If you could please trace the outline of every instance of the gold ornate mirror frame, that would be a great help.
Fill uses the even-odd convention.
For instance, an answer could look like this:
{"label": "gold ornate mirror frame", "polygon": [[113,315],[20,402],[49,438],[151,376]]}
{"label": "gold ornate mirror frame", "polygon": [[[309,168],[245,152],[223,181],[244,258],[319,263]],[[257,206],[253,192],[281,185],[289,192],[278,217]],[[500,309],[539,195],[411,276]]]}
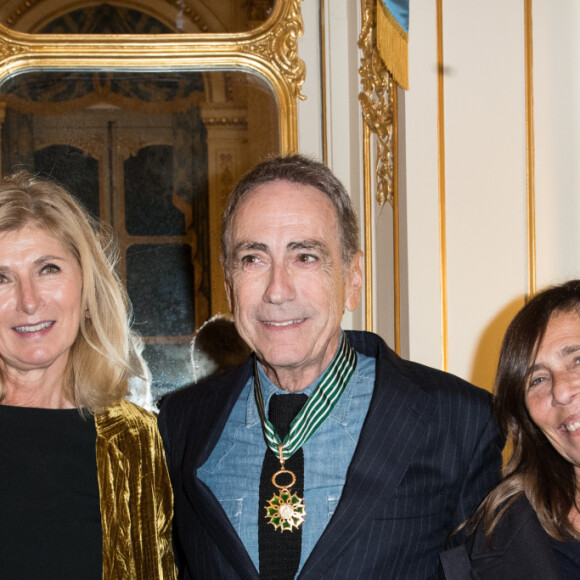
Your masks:
{"label": "gold ornate mirror frame", "polygon": [[302,97],[301,88],[305,78],[305,65],[298,57],[297,40],[304,33],[300,5],[303,0],[277,0],[272,14],[264,24],[251,31],[227,34],[178,34],[132,35],[89,35],[27,34],[14,31],[0,24],[0,83],[6,76],[29,70],[114,70],[131,71],[229,69],[237,67],[262,75],[271,85],[278,99],[280,114],[280,135],[282,153],[297,149],[297,125],[296,121],[297,99]]}

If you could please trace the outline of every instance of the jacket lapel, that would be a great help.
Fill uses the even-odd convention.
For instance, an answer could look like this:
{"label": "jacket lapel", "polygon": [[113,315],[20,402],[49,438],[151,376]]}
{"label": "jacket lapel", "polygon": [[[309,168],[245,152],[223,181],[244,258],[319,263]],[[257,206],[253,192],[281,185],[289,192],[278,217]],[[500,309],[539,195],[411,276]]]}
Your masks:
{"label": "jacket lapel", "polygon": [[[203,527],[210,535],[225,557],[242,579],[257,579],[259,576],[251,559],[221,505],[211,491],[197,476],[197,470],[207,460],[220,437],[230,413],[251,373],[252,365],[249,361],[233,376],[229,373],[223,376],[221,384],[212,383],[211,388],[215,396],[207,407],[207,415],[210,419],[207,437],[197,437],[195,441],[188,441],[184,454],[184,491]],[[203,399],[200,404],[204,404]]]}
{"label": "jacket lapel", "polygon": [[363,425],[355,453],[348,470],[342,495],[336,510],[328,525],[303,568],[300,578],[318,577],[341,552],[344,546],[355,539],[360,528],[367,526],[381,504],[388,500],[403,477],[411,459],[427,433],[426,425],[434,410],[430,396],[397,370],[396,355],[389,351],[382,341],[376,341],[372,350],[368,351],[368,344],[358,344],[351,332],[348,337],[356,350],[377,359],[375,387],[367,416]]}
{"label": "jacket lapel", "polygon": [[204,528],[210,535],[232,567],[242,579],[258,579],[259,575],[241,540],[232,525],[219,502],[206,485],[197,478],[193,478],[192,487],[192,495],[188,494],[191,502],[195,497],[195,510]]}

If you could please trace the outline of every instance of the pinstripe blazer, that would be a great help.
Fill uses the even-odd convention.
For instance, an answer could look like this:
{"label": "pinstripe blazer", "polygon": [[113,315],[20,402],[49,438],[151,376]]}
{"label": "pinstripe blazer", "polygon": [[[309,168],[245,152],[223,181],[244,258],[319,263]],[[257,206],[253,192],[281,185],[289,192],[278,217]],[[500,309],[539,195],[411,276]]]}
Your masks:
{"label": "pinstripe blazer", "polygon": [[[471,513],[500,476],[502,440],[490,415],[490,394],[452,375],[401,359],[376,335],[364,332],[347,332],[355,351],[376,358],[376,382],[369,410],[347,475],[343,492],[334,514],[299,575],[299,579],[421,579],[437,577],[438,555],[443,549],[447,535]],[[249,360],[244,366],[168,396],[162,406],[159,419],[175,496],[174,534],[177,559],[184,579],[258,579],[259,575],[227,516],[211,492],[197,477],[197,470],[207,459],[218,441],[229,414],[252,370]]]}

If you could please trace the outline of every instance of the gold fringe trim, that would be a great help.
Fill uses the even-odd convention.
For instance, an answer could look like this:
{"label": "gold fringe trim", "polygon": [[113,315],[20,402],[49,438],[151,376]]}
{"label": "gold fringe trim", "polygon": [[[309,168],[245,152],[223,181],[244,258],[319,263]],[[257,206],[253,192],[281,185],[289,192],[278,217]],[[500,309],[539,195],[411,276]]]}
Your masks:
{"label": "gold fringe trim", "polygon": [[382,0],[376,0],[379,7],[377,10],[377,48],[387,68],[392,75],[395,81],[402,87],[408,90],[409,86],[408,79],[408,35],[387,9]]}

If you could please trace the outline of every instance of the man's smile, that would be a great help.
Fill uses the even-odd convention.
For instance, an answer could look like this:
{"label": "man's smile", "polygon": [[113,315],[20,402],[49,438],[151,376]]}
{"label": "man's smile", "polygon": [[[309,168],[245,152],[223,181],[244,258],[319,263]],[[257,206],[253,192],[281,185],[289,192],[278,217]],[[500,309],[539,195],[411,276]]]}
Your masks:
{"label": "man's smile", "polygon": [[304,318],[300,318],[302,319],[296,319],[284,321],[262,321],[263,324],[268,326],[279,327],[285,327],[302,323],[302,322],[307,319]]}

